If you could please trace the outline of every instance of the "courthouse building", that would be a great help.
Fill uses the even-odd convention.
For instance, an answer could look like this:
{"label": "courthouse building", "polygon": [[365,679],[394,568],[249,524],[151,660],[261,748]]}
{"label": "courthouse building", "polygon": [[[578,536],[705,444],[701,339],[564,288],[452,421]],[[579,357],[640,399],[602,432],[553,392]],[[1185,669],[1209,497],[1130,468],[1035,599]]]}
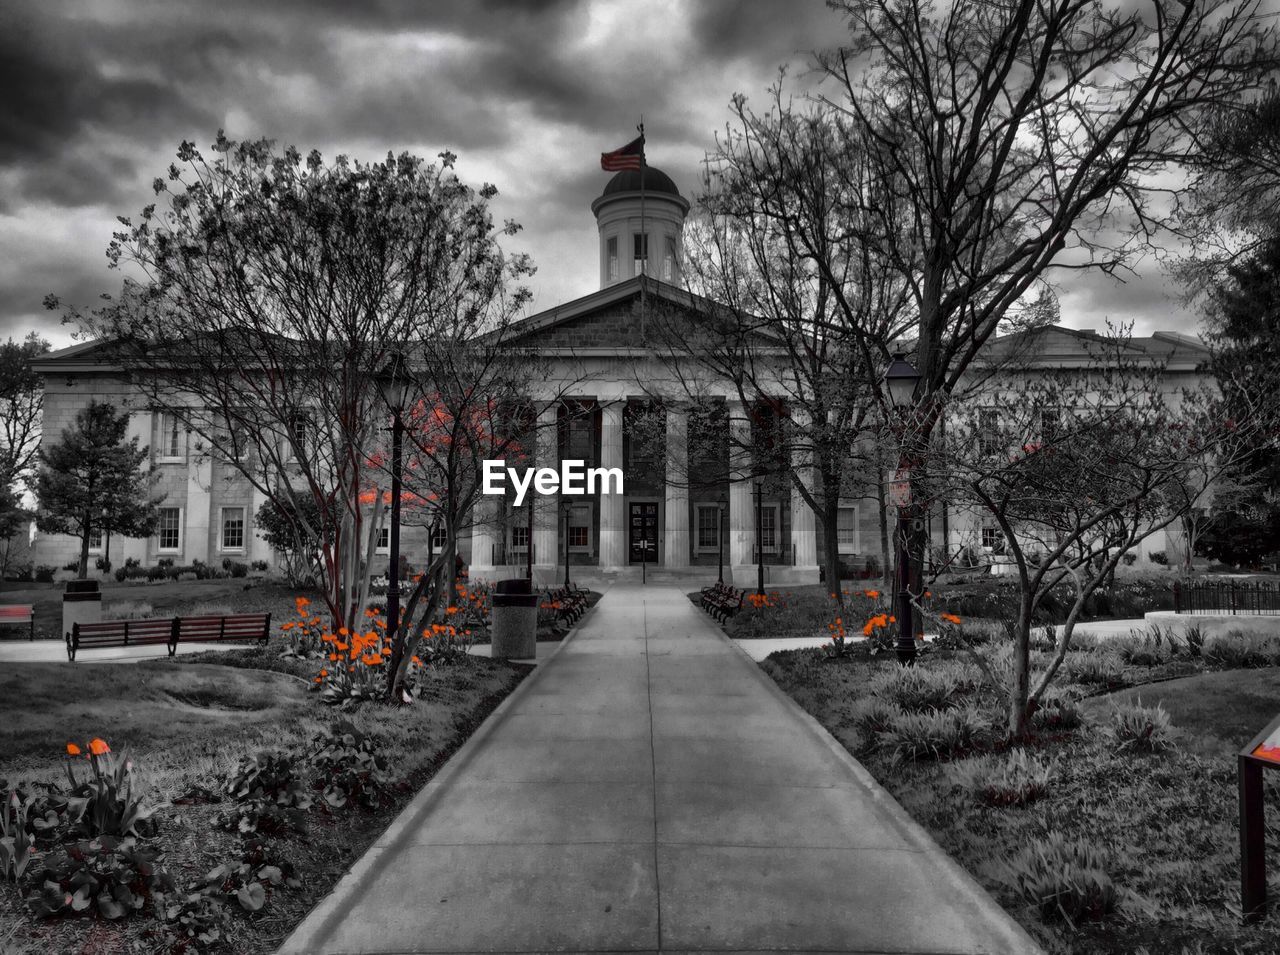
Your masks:
{"label": "courthouse building", "polygon": [[[706,394],[722,398],[727,441],[691,440],[686,375],[658,354],[644,324],[646,315],[666,310],[695,315],[704,304],[681,288],[682,228],[691,205],[668,175],[651,167],[617,173],[591,205],[598,227],[599,290],[529,316],[512,329],[512,345],[540,355],[546,378],[531,385],[529,396],[539,411],[533,464],[553,467],[562,459],[584,460],[588,466],[623,469],[625,494],[536,499],[520,509],[507,498],[483,498],[459,550],[475,577],[498,577],[532,562],[543,580],[556,579],[566,558],[582,572],[634,573],[642,562],[670,571],[710,571],[723,559],[726,579],[754,583],[757,560],[765,564],[769,583],[817,582],[821,536],[814,515],[788,477],[776,473],[758,482],[748,476],[760,470],[749,451],[760,410],[744,407],[732,382],[704,381]],[[148,565],[166,557],[176,562],[279,561],[254,524],[261,497],[230,463],[211,457],[171,414],[149,408],[99,342],[87,342],[36,359],[46,384],[44,435],[53,441],[92,397],[131,410],[131,433],[148,445],[164,499],[157,533],[147,540],[111,540],[109,558],[117,566],[130,557]],[[843,564],[861,570],[880,558],[881,509],[876,497],[849,498],[839,508],[838,537]],[[1040,330],[1032,362],[1037,368],[1081,368],[1089,362],[1091,333],[1056,327]],[[1177,374],[1194,376],[1206,353],[1198,338],[1159,331],[1130,344]],[[929,521],[935,544],[986,543],[987,530],[976,517],[938,513]],[[35,562],[60,566],[78,555],[78,542],[63,535],[38,535]],[[414,568],[427,563],[426,530],[409,527],[401,547]],[[660,407],[662,443],[652,440],[654,398]],[[1162,549],[1168,542],[1157,537],[1144,544],[1145,553]],[[90,552],[101,555],[109,542],[95,538]],[[647,421],[646,440],[637,439],[637,422]],[[386,554],[385,527],[378,551]]]}

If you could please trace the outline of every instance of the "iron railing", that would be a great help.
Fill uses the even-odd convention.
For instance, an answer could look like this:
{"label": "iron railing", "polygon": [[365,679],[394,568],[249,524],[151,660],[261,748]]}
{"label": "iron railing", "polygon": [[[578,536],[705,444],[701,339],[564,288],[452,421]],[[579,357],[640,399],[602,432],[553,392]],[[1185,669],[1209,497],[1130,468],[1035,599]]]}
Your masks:
{"label": "iron railing", "polygon": [[1175,612],[1181,614],[1265,615],[1280,615],[1280,587],[1270,581],[1250,581],[1214,580],[1191,583],[1175,582],[1173,589]]}

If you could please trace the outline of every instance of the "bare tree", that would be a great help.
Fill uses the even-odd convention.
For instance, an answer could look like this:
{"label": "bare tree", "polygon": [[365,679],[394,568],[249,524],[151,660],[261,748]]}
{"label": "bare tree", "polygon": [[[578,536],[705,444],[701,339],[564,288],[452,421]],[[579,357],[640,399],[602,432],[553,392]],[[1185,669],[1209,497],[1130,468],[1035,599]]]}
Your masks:
{"label": "bare tree", "polygon": [[[996,332],[1018,326],[1017,310],[1031,303],[1056,272],[1090,269],[1123,277],[1162,232],[1172,234],[1179,222],[1167,182],[1203,152],[1195,129],[1248,97],[1278,63],[1275,27],[1262,23],[1258,0],[1158,0],[1143,8],[1112,7],[1085,0],[1042,3],[1035,0],[960,0],[941,8],[917,0],[831,0],[849,21],[849,43],[817,57],[828,84],[820,97],[839,117],[842,134],[868,165],[873,180],[900,201],[889,207],[870,201],[861,207],[872,230],[863,241],[876,245],[908,284],[915,318],[914,360],[921,379],[903,443],[908,460],[928,450],[946,405]],[[919,568],[925,542],[915,533],[907,543]],[[1031,323],[1043,323],[1044,310],[1030,308]],[[917,501],[910,516],[922,517]]]}
{"label": "bare tree", "polygon": [[764,114],[754,113],[741,95],[732,101],[733,118],[708,160],[708,190],[699,198],[697,218],[686,228],[683,274],[689,287],[704,303],[693,335],[688,315],[679,310],[654,323],[660,345],[688,396],[704,402],[710,392],[728,390],[758,418],[750,435],[730,433],[731,455],[755,456],[755,471],[776,473],[815,514],[822,532],[822,561],[828,583],[839,592],[838,514],[842,497],[872,498],[883,508],[874,442],[884,420],[879,374],[888,359],[890,343],[911,326],[907,283],[882,258],[880,244],[864,241],[871,229],[864,221],[867,202],[895,206],[897,197],[883,191],[824,106],[812,104],[802,110],[785,98],[781,76]]}
{"label": "bare tree", "polygon": [[[1236,467],[1263,433],[1263,408],[1244,422],[1234,422],[1212,380],[1183,384],[1161,364],[1131,347],[1127,333],[1113,333],[1092,347],[1086,369],[1051,371],[1029,363],[1019,371],[1006,365],[1004,383],[987,394],[986,406],[953,407],[948,420],[949,450],[944,468],[936,456],[921,483],[932,494],[947,493],[956,504],[995,526],[1019,583],[1019,603],[1013,627],[1013,678],[1008,690],[1010,734],[1023,737],[1032,713],[1061,666],[1075,627],[1091,595],[1108,582],[1124,554],[1206,502],[1217,481]],[[1048,593],[1065,585],[1072,596],[1051,663],[1033,680],[1030,664],[1031,630]]]}
{"label": "bare tree", "polygon": [[413,352],[440,335],[479,334],[510,319],[528,297],[518,282],[532,270],[525,256],[503,257],[497,238],[517,230],[512,222],[496,228],[487,207],[495,188],[471,189],[453,174],[454,155],[444,152],[435,166],[407,154],[368,164],[340,157],[327,165],[315,150],[305,157],[291,146],[278,153],[268,141],[234,143],[219,133],[209,160],[192,143],[183,143],[167,177],[154,181],[158,201],[124,224],[107,253],[112,263],[140,277],[120,301],[81,318],[87,331],[113,341],[143,394],[193,433],[205,453],[231,466],[293,523],[299,546],[318,552],[320,581],[333,626],[355,627],[367,575],[359,551],[368,538],[369,513],[360,498],[380,477],[371,457],[379,448],[385,412],[371,382],[395,351]]}
{"label": "bare tree", "polygon": [[0,488],[13,490],[16,484],[30,478],[40,443],[40,429],[43,407],[43,381],[31,364],[31,360],[49,350],[49,343],[33,332],[20,342],[10,339],[0,346]]}

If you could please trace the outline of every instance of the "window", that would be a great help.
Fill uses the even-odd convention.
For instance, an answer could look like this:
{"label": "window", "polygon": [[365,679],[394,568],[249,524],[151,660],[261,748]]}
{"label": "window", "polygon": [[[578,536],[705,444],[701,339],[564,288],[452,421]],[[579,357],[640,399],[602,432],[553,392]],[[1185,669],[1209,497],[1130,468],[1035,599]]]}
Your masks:
{"label": "window", "polygon": [[678,252],[675,238],[668,236],[666,240],[666,246],[663,265],[662,277],[664,281],[674,284],[678,281]]}
{"label": "window", "polygon": [[290,418],[288,444],[284,457],[286,461],[296,461],[301,456],[307,456],[309,445],[312,439],[310,416],[304,413],[297,413]]}
{"label": "window", "polygon": [[648,256],[648,250],[647,235],[638,233],[633,234],[633,256],[634,262],[633,275],[640,275],[646,273],[646,263]]}
{"label": "window", "polygon": [[182,541],[182,512],[180,507],[163,507],[159,509],[157,529],[158,550],[163,553],[172,553],[180,550]]}
{"label": "window", "polygon": [[390,527],[384,524],[378,528],[377,541],[375,547],[375,552],[381,554],[388,554],[390,549]]}
{"label": "window", "polygon": [[720,504],[698,504],[696,508],[696,549],[699,553],[718,552],[720,547]]}
{"label": "window", "polygon": [[221,511],[221,551],[243,551],[245,547],[245,507],[223,507]]}
{"label": "window", "polygon": [[780,510],[778,504],[763,504],[760,510],[759,515],[761,523],[760,532],[760,540],[764,553],[769,554],[777,553],[779,549],[780,522],[779,518]]}
{"label": "window", "polygon": [[223,443],[224,459],[229,462],[244,461],[248,456],[249,439],[245,425],[242,421],[228,421],[219,438]]}
{"label": "window", "polygon": [[89,536],[88,548],[91,553],[100,553],[103,548],[103,532],[99,529],[91,529]]}
{"label": "window", "polygon": [[431,529],[429,536],[430,540],[430,545],[437,550],[443,548],[447,545],[448,535],[446,528],[437,526]]}
{"label": "window", "polygon": [[979,427],[979,449],[981,454],[988,455],[997,453],[1003,450],[1006,446],[1000,435],[1000,427],[999,412],[997,408],[988,407],[979,409],[978,423]]}
{"label": "window", "polygon": [[607,240],[607,280],[612,283],[618,281],[620,277],[619,273],[620,269],[618,245],[618,239],[615,235]]}
{"label": "window", "polygon": [[983,525],[981,529],[981,542],[984,549],[990,550],[1001,546],[1003,541],[1003,536],[999,528],[994,525]]}
{"label": "window", "polygon": [[158,422],[156,444],[158,461],[175,462],[185,460],[183,439],[185,434],[185,430],[175,413],[171,411],[162,411],[157,414]]}
{"label": "window", "polygon": [[584,460],[588,466],[595,466],[594,441],[594,415],[592,409],[580,406],[570,406],[567,412],[567,424],[565,458],[572,460]]}
{"label": "window", "polygon": [[857,553],[859,541],[858,539],[857,510],[856,506],[843,506],[838,509],[837,516],[837,534],[838,552],[843,553]]}
{"label": "window", "polygon": [[1049,406],[1044,406],[1039,409],[1039,439],[1047,444],[1053,441],[1057,436],[1060,430],[1061,410],[1056,404]]}
{"label": "window", "polygon": [[511,545],[514,550],[527,550],[529,545],[529,530],[526,524],[518,524],[511,527]]}
{"label": "window", "polygon": [[568,520],[568,545],[571,551],[589,552],[591,547],[592,517],[592,510],[589,504],[573,505]]}

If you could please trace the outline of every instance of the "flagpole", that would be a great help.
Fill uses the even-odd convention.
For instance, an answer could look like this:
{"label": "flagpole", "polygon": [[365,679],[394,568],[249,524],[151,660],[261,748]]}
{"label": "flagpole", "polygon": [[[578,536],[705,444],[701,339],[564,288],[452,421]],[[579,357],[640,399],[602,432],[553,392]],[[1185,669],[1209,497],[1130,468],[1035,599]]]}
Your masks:
{"label": "flagpole", "polygon": [[647,160],[645,156],[643,142],[644,132],[643,115],[637,128],[641,136],[640,202],[642,264],[641,269],[641,342],[647,342],[646,309],[646,293],[645,289],[649,259],[649,253],[645,211],[645,184]]}

